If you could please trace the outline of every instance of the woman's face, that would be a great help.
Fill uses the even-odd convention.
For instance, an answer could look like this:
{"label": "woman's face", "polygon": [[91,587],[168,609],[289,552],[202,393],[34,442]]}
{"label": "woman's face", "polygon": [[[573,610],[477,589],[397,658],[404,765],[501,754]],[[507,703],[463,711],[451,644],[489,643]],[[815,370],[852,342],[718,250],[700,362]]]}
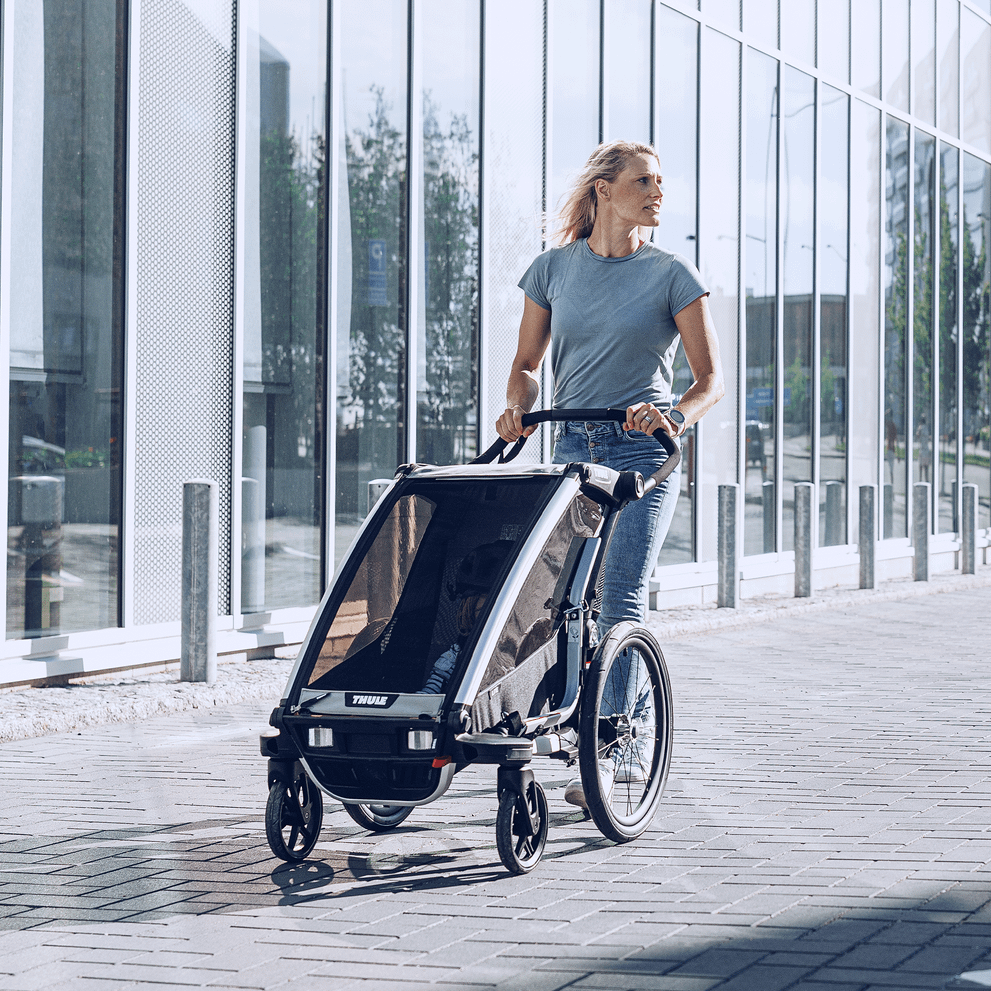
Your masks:
{"label": "woman's face", "polygon": [[600,206],[606,203],[616,219],[634,226],[654,227],[659,224],[659,212],[663,197],[662,177],[658,160],[649,155],[641,154],[630,159],[626,167],[612,183],[601,181],[603,188],[597,184]]}

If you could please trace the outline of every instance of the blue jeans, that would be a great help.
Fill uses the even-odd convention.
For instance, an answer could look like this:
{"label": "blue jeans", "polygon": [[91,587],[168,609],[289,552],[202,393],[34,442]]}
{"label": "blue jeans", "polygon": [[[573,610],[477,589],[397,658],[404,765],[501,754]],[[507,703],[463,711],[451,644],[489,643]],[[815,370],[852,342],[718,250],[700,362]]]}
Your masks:
{"label": "blue jeans", "polygon": [[[644,498],[627,506],[622,512],[613,534],[605,564],[599,630],[602,635],[616,623],[625,620],[643,623],[646,615],[647,582],[673,518],[680,486],[680,465],[668,478]],[[666,459],[667,453],[653,437],[639,431],[624,431],[621,424],[612,422],[569,422],[558,425],[554,449],[554,463],[587,462],[602,464],[617,470],[638,470],[646,478],[659,469]]]}

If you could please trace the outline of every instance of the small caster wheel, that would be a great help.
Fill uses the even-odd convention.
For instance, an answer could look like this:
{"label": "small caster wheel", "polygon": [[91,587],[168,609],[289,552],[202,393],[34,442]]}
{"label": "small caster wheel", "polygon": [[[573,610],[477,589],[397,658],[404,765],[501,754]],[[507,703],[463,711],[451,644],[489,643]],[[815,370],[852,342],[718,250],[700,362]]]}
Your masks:
{"label": "small caster wheel", "polygon": [[506,788],[500,798],[496,824],[496,835],[497,847],[501,861],[511,874],[520,875],[528,873],[536,867],[542,856],[548,833],[548,808],[544,790],[537,781],[531,780],[524,788],[524,796]]}
{"label": "small caster wheel", "polygon": [[298,762],[293,773],[292,787],[287,787],[283,782],[276,782],[271,787],[267,803],[265,821],[267,839],[274,855],[286,861],[295,862],[305,860],[316,844],[322,824],[323,808],[322,795],[318,787],[309,778]]}

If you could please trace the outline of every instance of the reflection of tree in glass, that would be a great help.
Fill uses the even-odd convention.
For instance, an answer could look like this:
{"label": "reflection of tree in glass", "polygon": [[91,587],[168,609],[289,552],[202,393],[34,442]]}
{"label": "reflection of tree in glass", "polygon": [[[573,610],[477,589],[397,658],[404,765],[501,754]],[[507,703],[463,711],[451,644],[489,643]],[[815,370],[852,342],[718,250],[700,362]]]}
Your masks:
{"label": "reflection of tree in glass", "polygon": [[420,432],[418,456],[440,464],[472,455],[475,447],[474,431],[469,432],[467,418],[477,399],[478,257],[478,149],[465,116],[452,114],[446,132],[440,125],[437,108],[428,94],[424,94],[424,208],[426,283],[426,372],[418,393]]}
{"label": "reflection of tree in glass", "polygon": [[[991,344],[989,302],[989,281],[986,277],[988,246],[984,237],[980,237],[980,246],[975,245],[972,227],[968,222],[967,207],[965,201],[962,226],[963,240],[962,252],[963,278],[963,365],[964,395],[967,399],[964,428],[964,433],[975,441],[986,433],[991,417],[989,406],[989,344]],[[979,232],[982,218],[978,216],[975,227]]]}
{"label": "reflection of tree in glass", "polygon": [[[402,288],[405,271],[402,249],[405,239],[401,221],[405,214],[406,174],[406,136],[391,123],[392,105],[385,100],[383,87],[372,87],[375,103],[366,130],[354,129],[345,135],[352,239],[351,255],[353,284],[350,336],[348,392],[338,400],[343,406],[352,408],[370,430],[367,439],[379,436],[373,425],[394,422],[401,395],[400,386],[405,354],[405,311]],[[387,305],[369,305],[369,241],[384,243]],[[369,450],[365,456],[374,464],[392,464],[397,454],[394,448],[389,451]]]}
{"label": "reflection of tree in glass", "polygon": [[949,439],[955,437],[957,380],[955,357],[957,346],[956,303],[957,297],[957,248],[951,218],[948,190],[941,174],[940,183],[940,271],[939,294],[939,324],[941,365],[939,373],[940,393],[939,433]]}

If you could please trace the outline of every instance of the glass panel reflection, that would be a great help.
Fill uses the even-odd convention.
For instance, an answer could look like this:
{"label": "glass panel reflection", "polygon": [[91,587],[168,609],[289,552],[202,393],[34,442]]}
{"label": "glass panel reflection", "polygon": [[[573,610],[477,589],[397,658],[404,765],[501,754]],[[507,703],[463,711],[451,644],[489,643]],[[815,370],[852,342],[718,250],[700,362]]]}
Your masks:
{"label": "glass panel reflection", "polygon": [[937,0],[937,53],[940,94],[939,103],[939,127],[956,137],[959,133],[959,21],[960,5],[958,0]]}
{"label": "glass panel reflection", "polygon": [[391,478],[397,465],[405,460],[406,252],[407,145],[406,0],[367,0],[360,5],[344,4],[339,7],[343,80],[340,110],[343,124],[336,155],[346,168],[339,188],[341,219],[336,255],[338,287],[336,355],[336,511],[335,564],[339,561],[370,506],[369,484],[373,479]]}
{"label": "glass panel reflection", "polygon": [[908,250],[909,224],[908,125],[889,117],[886,121],[885,194],[886,210],[884,261],[884,418],[885,465],[882,498],[884,538],[907,537],[906,488],[906,431],[909,427],[906,326],[908,314]]}
{"label": "glass panel reflection", "polygon": [[744,548],[746,554],[770,553],[776,549],[775,448],[775,392],[777,357],[777,124],[779,117],[777,60],[748,48],[747,129],[746,244],[745,254],[746,334],[745,519]]}
{"label": "glass panel reflection", "polygon": [[777,0],[743,0],[743,28],[749,40],[768,49],[778,49],[778,5]]}
{"label": "glass panel reflection", "polygon": [[418,324],[416,459],[433,464],[465,463],[477,451],[478,345],[478,209],[479,107],[478,94],[479,36],[479,7],[459,0],[425,0],[422,7],[423,195],[423,234],[416,242],[423,250],[422,308]]}
{"label": "glass panel reflection", "polygon": [[943,145],[940,152],[939,287],[939,413],[938,432],[939,454],[938,505],[937,532],[954,532],[958,530],[958,504],[957,497],[959,468],[957,355],[958,351],[958,291],[957,287],[959,232],[959,152],[955,147]]}
{"label": "glass panel reflection", "polygon": [[15,7],[6,28],[13,31],[13,166],[11,179],[9,484],[6,637],[22,638],[118,625],[118,547],[120,520],[120,466],[122,352],[121,341],[121,241],[114,234],[123,222],[123,169],[116,120],[123,111],[115,88],[118,28],[116,0],[40,0]]}
{"label": "glass panel reflection", "polygon": [[[603,131],[605,141],[622,140],[648,142],[650,137],[650,87],[640,82],[650,80],[651,34],[651,0],[607,0],[605,11],[607,28],[605,36],[607,40],[605,92],[607,101]],[[698,89],[693,79],[692,91]]]}
{"label": "glass panel reflection", "polygon": [[[666,249],[682,254],[696,264],[697,226],[696,195],[697,156],[696,151],[697,114],[698,22],[660,5],[657,9],[658,25],[658,51],[656,61],[657,113],[657,132],[661,137],[661,167],[664,178],[664,195],[660,226],[654,236],[656,241]],[[695,487],[694,480],[696,432],[692,429],[683,439],[684,467],[681,474],[681,489],[672,524],[659,556],[661,566],[694,560],[693,527]],[[679,348],[674,365],[674,396],[679,397],[693,381],[683,349]],[[666,135],[678,135],[678,141],[663,140]]]}
{"label": "glass panel reflection", "polygon": [[851,14],[851,69],[853,86],[874,97],[880,97],[880,0],[856,0],[852,3]]}
{"label": "glass panel reflection", "polygon": [[715,25],[734,30],[740,30],[741,0],[703,0],[703,11]]}
{"label": "glass panel reflection", "polygon": [[991,24],[966,8],[961,8],[961,28],[963,65],[961,102],[963,139],[985,153],[991,154],[991,70]]}
{"label": "glass panel reflection", "polygon": [[242,614],[314,603],[320,598],[324,426],[322,422],[322,379],[325,314],[325,140],[326,46],[325,5],[318,0],[295,4],[290,12],[260,3],[256,22],[248,25],[248,173],[252,178],[246,198],[241,597]]}
{"label": "glass panel reflection", "polygon": [[847,274],[848,144],[847,130],[849,98],[841,92],[824,85],[821,92],[821,155],[819,197],[820,232],[819,251],[820,303],[820,423],[819,456],[820,543],[825,546],[846,543],[847,363],[848,278]]}
{"label": "glass panel reflection", "polygon": [[913,0],[911,7],[911,47],[913,67],[914,92],[912,110],[915,116],[931,124],[935,123],[935,0]]}
{"label": "glass panel reflection", "polygon": [[909,90],[909,7],[908,0],[884,0],[883,9],[882,58],[883,81],[882,88],[882,99],[904,112],[908,110]]}
{"label": "glass panel reflection", "polygon": [[850,12],[848,0],[834,0],[828,4],[818,3],[817,64],[822,71],[845,83],[849,82],[850,48]]}
{"label": "glass panel reflection", "polygon": [[782,74],[782,120],[781,197],[783,322],[782,364],[784,373],[782,455],[783,490],[782,497],[782,543],[785,550],[792,549],[794,542],[794,483],[812,481],[812,454],[814,209],[814,157],[815,123],[814,81],[812,77],[786,65]]}
{"label": "glass panel reflection", "polygon": [[814,0],[788,0],[780,4],[780,19],[781,51],[785,58],[797,59],[811,64],[815,62],[816,40],[816,12]]}
{"label": "glass panel reflection", "polygon": [[914,217],[913,336],[914,340],[912,444],[914,481],[932,483],[934,402],[933,373],[937,368],[932,321],[932,308],[934,288],[934,251],[936,215],[934,191],[935,169],[935,139],[917,131],[915,135]]}
{"label": "glass panel reflection", "polygon": [[963,160],[962,272],[963,312],[963,482],[978,485],[977,527],[984,528],[991,522],[991,476],[988,471],[991,460],[991,316],[989,304],[989,289],[991,278],[991,165],[965,153]]}

